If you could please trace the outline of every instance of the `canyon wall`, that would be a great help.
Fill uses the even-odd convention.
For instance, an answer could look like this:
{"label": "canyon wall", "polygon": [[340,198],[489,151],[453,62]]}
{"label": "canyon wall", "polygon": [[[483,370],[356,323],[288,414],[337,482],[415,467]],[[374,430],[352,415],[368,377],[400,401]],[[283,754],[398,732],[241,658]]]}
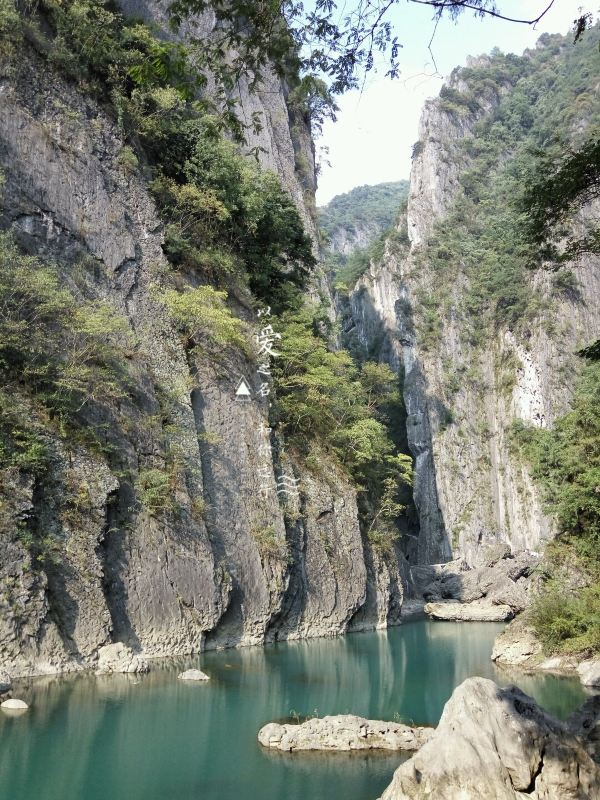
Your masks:
{"label": "canyon wall", "polygon": [[[163,227],[140,171],[125,168],[121,157],[124,145],[114,121],[96,103],[25,47],[17,70],[4,72],[0,85],[0,166],[4,175],[0,219],[2,229],[11,231],[25,251],[57,264],[68,287],[75,272],[87,298],[102,300],[126,321],[133,339],[129,359],[135,384],[121,401],[120,423],[89,408],[90,424],[104,426],[109,458],[75,437],[63,442],[32,403],[30,425],[43,436],[51,466],[35,478],[16,468],[2,472],[0,512],[0,661],[13,677],[93,667],[100,646],[122,640],[149,657],[196,652],[208,647],[256,644],[280,639],[339,634],[350,628],[382,627],[398,621],[402,599],[402,556],[384,561],[361,535],[354,487],[325,457],[318,473],[309,472],[268,429],[268,401],[238,402],[235,393],[240,377],[252,375],[257,366],[243,355],[191,359],[153,289],[167,265],[162,249]],[[244,112],[260,111],[265,125],[249,146],[259,146],[264,166],[276,170],[296,201],[309,230],[315,231],[309,206],[314,182],[312,143],[305,122],[289,119],[285,86],[270,74],[258,94],[241,98]],[[154,512],[140,504],[135,488],[140,476],[178,463],[169,507]],[[236,312],[251,329],[258,321],[244,298],[236,299]],[[46,548],[42,556],[31,544],[29,529]],[[165,22],[154,6],[142,11]]]}
{"label": "canyon wall", "polygon": [[[450,281],[430,259],[427,245],[437,227],[468,192],[469,171],[477,166],[468,148],[482,121],[506,118],[505,103],[519,80],[482,80],[473,89],[473,69],[483,68],[489,75],[496,62],[485,57],[470,61],[466,70],[455,70],[440,97],[425,103],[413,162],[407,213],[401,217],[396,236],[388,242],[385,256],[360,278],[349,297],[351,312],[345,328],[365,344],[377,335],[382,342],[381,357],[404,373],[404,396],[408,416],[407,431],[416,470],[414,496],[420,519],[418,541],[413,546],[421,563],[464,557],[472,566],[478,563],[482,545],[496,541],[508,542],[513,550],[540,550],[553,533],[552,523],[543,510],[539,491],[511,442],[511,429],[515,421],[546,427],[567,410],[581,362],[575,351],[597,338],[600,316],[600,278],[598,258],[587,254],[562,267],[570,273],[573,290],[560,291],[549,269],[532,270],[526,280],[542,307],[528,323],[488,327],[483,342],[475,346],[465,340],[464,302],[473,280],[459,263],[441,266],[452,274]],[[572,43],[561,39],[561,45],[545,44],[554,48],[549,58],[561,59]],[[599,216],[597,207],[584,208],[577,226]],[[570,130],[586,130],[586,113],[574,117]],[[444,279],[447,283],[443,305],[435,302]],[[522,58],[519,74],[527,75],[529,53]],[[428,326],[437,328],[434,344],[427,343]],[[511,155],[504,151],[498,170]],[[485,314],[483,302],[478,313]]]}

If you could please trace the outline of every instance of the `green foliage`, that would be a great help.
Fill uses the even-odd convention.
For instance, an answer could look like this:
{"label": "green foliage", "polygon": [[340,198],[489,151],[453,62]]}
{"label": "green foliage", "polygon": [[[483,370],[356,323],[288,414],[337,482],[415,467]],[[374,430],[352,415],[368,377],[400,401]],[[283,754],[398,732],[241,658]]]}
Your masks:
{"label": "green foliage", "polygon": [[581,591],[568,591],[560,577],[550,581],[534,607],[533,620],[539,636],[549,649],[570,652],[600,649],[600,361],[593,361],[584,370],[574,395],[572,410],[558,419],[552,429],[531,428],[520,424],[514,426],[513,437],[521,455],[530,463],[534,479],[540,484],[547,507],[555,515],[560,531],[559,541],[549,548],[548,557],[551,571],[559,576],[568,562],[573,562],[582,585]]}
{"label": "green foliage", "polygon": [[[560,261],[568,260],[584,252],[600,253],[600,230],[596,226],[581,236],[572,234],[568,226],[573,220],[578,210],[600,196],[600,134],[597,128],[587,133],[588,139],[576,150],[571,145],[558,155],[554,147],[548,152],[541,150],[537,151],[521,201],[522,206],[526,214],[529,233],[544,258]],[[589,113],[595,104],[591,101],[585,111]],[[560,246],[555,243],[562,238]]]}
{"label": "green foliage", "polygon": [[[387,75],[397,77],[399,73],[399,53],[403,43],[398,39],[401,17],[392,14],[396,4],[387,0],[379,0],[342,6],[332,0],[321,0],[308,4],[295,0],[270,0],[259,4],[242,0],[176,0],[171,7],[173,25],[177,26],[188,16],[211,11],[215,16],[220,34],[217,42],[203,41],[206,62],[213,70],[220,65],[223,50],[233,51],[236,55],[226,74],[230,81],[243,73],[258,82],[267,62],[284,74],[290,59],[290,49],[305,71],[329,76],[334,94],[360,86],[361,73],[369,73],[382,58],[387,64]],[[481,17],[488,15],[498,16],[502,10],[493,0],[410,0],[433,7],[435,19],[448,18],[455,20],[467,9]],[[591,24],[592,15],[581,10],[574,22],[574,38],[577,42]],[[549,7],[536,17],[534,12],[526,13],[521,21],[532,25],[547,13]]]}
{"label": "green foliage", "polygon": [[372,238],[366,247],[356,248],[347,256],[340,253],[330,252],[327,257],[327,269],[333,276],[335,288],[339,291],[345,293],[351,290],[359,279],[367,270],[371,262],[377,263],[381,261],[386,246],[403,247],[408,246],[408,238],[405,231],[397,231],[392,227],[405,206],[408,193],[408,181],[401,181],[371,186],[360,186],[345,194],[334,197],[327,206],[319,209],[319,220],[323,236],[328,240],[344,232],[352,239],[353,235],[361,234]]}
{"label": "green foliage", "polygon": [[[476,67],[460,70],[461,91],[446,89],[440,103],[451,103],[469,115],[494,98],[495,109],[476,124],[473,137],[464,138],[453,158],[469,165],[461,174],[461,189],[448,215],[436,227],[420,258],[436,276],[433,292],[417,311],[416,325],[422,344],[429,348],[436,347],[441,331],[440,321],[452,311],[459,323],[464,339],[474,347],[485,345],[500,327],[524,332],[550,305],[532,284],[530,266],[539,261],[540,240],[533,237],[522,199],[524,193],[540,194],[539,186],[524,190],[533,173],[543,174],[536,157],[543,148],[551,158],[577,135],[574,124],[595,130],[600,121],[600,104],[594,94],[583,104],[581,98],[594,82],[599,32],[594,28],[575,49],[562,36],[542,36],[542,46],[522,57],[495,53]],[[564,275],[557,279],[557,290],[575,302],[577,295]],[[462,284],[458,301],[453,290],[458,280]]]}
{"label": "green foliage", "polygon": [[[202,71],[201,45],[185,45],[159,37],[146,25],[123,18],[106,0],[43,0],[44,22],[38,33],[43,39],[42,50],[51,63],[78,81],[89,92],[110,104],[128,144],[121,150],[119,161],[126,171],[135,171],[142,155],[154,180],[150,184],[167,225],[165,251],[175,267],[211,282],[247,284],[256,297],[267,299],[274,309],[281,310],[291,302],[296,289],[301,288],[315,262],[311,244],[294,203],[276,176],[240,154],[235,146],[244,140],[244,129],[227,97],[212,99],[200,92],[206,81]],[[317,82],[296,80],[296,100],[317,115],[325,113],[326,89]]]}
{"label": "green foliage", "polygon": [[261,527],[252,527],[251,534],[256,544],[262,559],[265,560],[270,559],[282,561],[288,561],[289,557],[288,546],[286,540],[278,535],[277,529],[272,525]]}
{"label": "green foliage", "polygon": [[[14,464],[35,472],[43,468],[46,447],[27,421],[29,402],[49,417],[60,430],[82,424],[82,411],[89,403],[111,405],[127,393],[128,379],[123,348],[127,346],[130,334],[126,321],[111,307],[101,301],[77,303],[70,291],[62,287],[57,270],[52,266],[21,253],[8,234],[1,234],[0,239],[0,380],[2,387],[0,398],[1,457],[5,465]],[[83,427],[88,434],[94,433],[86,423]]]}
{"label": "green foliage", "polygon": [[591,558],[597,557],[600,552],[600,481],[600,362],[595,362],[588,365],[584,370],[574,396],[572,410],[557,420],[552,429],[531,428],[521,424],[515,425],[514,436],[523,455],[531,464],[533,476],[542,486],[547,504],[556,515],[561,531],[577,538],[579,548]]}
{"label": "green foliage", "polygon": [[289,303],[294,290],[303,286],[309,270],[315,263],[310,243],[294,204],[274,174],[260,169],[257,164],[239,155],[232,143],[222,138],[216,118],[205,116],[173,131],[187,157],[181,173],[177,174],[176,162],[165,162],[163,173],[153,182],[153,190],[163,214],[170,223],[167,242],[167,253],[174,264],[188,270],[197,270],[209,279],[218,280],[226,273],[236,272],[247,279],[250,288],[257,297],[268,300],[274,309],[281,310]]}
{"label": "green foliage", "polygon": [[175,507],[173,477],[170,472],[156,468],[140,469],[135,485],[136,492],[142,508],[153,516],[173,511]]}
{"label": "green foliage", "polygon": [[600,652],[600,582],[584,588],[576,594],[565,593],[564,587],[554,582],[550,582],[536,600],[530,612],[532,623],[547,652],[554,653],[569,653],[593,655]]}
{"label": "green foliage", "polygon": [[209,286],[201,286],[194,288],[187,287],[181,292],[171,289],[158,290],[156,294],[168,309],[177,325],[184,334],[186,345],[199,350],[205,349],[208,345],[231,346],[247,349],[247,341],[243,334],[243,323],[231,313],[225,304],[228,295]]}
{"label": "green foliage", "polygon": [[276,413],[287,440],[310,462],[311,445],[316,442],[339,462],[368,496],[365,513],[368,525],[376,514],[380,519],[397,517],[405,507],[401,500],[402,490],[410,483],[410,457],[399,454],[391,430],[401,404],[397,378],[386,365],[369,362],[359,367],[346,351],[331,351],[318,333],[313,311],[307,307],[299,311],[285,313],[277,327],[283,336],[277,347],[281,354],[275,363],[273,373],[277,392]]}
{"label": "green foliage", "polygon": [[287,99],[288,106],[291,112],[304,118],[309,123],[313,137],[321,134],[324,121],[329,119],[335,122],[337,118],[336,113],[339,109],[325,82],[321,79],[309,74],[298,80],[297,84],[290,92]]}
{"label": "green foliage", "polygon": [[409,181],[403,180],[396,182],[389,182],[370,186],[366,185],[357,187],[344,194],[335,196],[327,205],[319,209],[319,224],[326,237],[331,238],[337,231],[344,230],[351,234],[355,229],[374,227],[382,231],[387,229],[395,223],[401,206],[408,196]]}

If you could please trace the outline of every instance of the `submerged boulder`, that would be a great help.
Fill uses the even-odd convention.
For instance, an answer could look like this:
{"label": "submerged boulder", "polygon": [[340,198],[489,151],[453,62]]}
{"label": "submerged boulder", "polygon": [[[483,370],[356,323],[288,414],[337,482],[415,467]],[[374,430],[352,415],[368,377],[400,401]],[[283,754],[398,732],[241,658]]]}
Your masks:
{"label": "submerged boulder", "polygon": [[338,715],[310,719],[301,724],[286,724],[270,723],[262,727],[258,734],[258,741],[265,747],[288,752],[302,750],[346,751],[373,749],[396,750],[416,750],[424,744],[433,732],[432,728],[406,726],[401,723],[371,720],[352,715]]}
{"label": "submerged boulder", "polygon": [[208,681],[210,677],[200,670],[196,669],[190,669],[183,672],[178,675],[178,679],[188,681],[195,681],[199,682]]}
{"label": "submerged boulder", "polygon": [[457,687],[444,709],[439,725],[427,743],[409,760],[400,766],[380,800],[484,800],[516,800],[525,796],[534,800],[600,800],[600,769],[587,752],[582,741],[569,726],[554,719],[538,707],[534,700],[515,687],[500,688],[493,681],[481,678],[470,678]]}
{"label": "submerged boulder", "polygon": [[97,668],[95,674],[100,675],[115,673],[144,673],[149,671],[149,665],[147,661],[139,655],[134,653],[133,650],[123,643],[118,642],[100,648],[98,652],[98,657]]}

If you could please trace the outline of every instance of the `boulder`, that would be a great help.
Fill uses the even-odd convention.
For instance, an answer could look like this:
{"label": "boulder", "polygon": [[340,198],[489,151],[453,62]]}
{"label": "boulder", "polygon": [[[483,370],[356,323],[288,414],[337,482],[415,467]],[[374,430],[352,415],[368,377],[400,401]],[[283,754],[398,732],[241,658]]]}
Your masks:
{"label": "boulder", "polygon": [[11,688],[12,684],[12,679],[8,672],[0,670],[0,694],[8,692]]}
{"label": "boulder", "polygon": [[577,667],[577,674],[578,672],[582,685],[590,687],[600,687],[600,659],[582,661]]}
{"label": "boulder", "polygon": [[535,635],[533,628],[520,617],[509,624],[496,638],[491,657],[493,661],[501,665],[526,667],[538,664],[542,659],[542,645]]}
{"label": "boulder", "polygon": [[399,767],[381,800],[497,800],[516,800],[525,797],[535,800],[598,800],[600,796],[600,769],[591,758],[584,745],[568,726],[552,718],[539,708],[534,700],[515,687],[500,688],[492,681],[480,678],[470,678],[457,687],[444,709],[439,725],[433,734],[417,753]]}
{"label": "boulder", "polygon": [[195,681],[200,682],[207,681],[210,679],[208,675],[201,671],[197,669],[190,669],[183,672],[178,675],[178,679],[188,681]]}
{"label": "boulder", "polygon": [[422,746],[433,733],[433,728],[411,727],[400,723],[371,720],[352,715],[339,715],[310,719],[301,724],[286,724],[270,723],[262,727],[258,734],[258,740],[264,747],[289,752],[303,750],[345,751],[378,749],[389,750],[415,750]]}
{"label": "boulder", "polygon": [[19,699],[7,699],[0,704],[0,707],[5,710],[26,710],[28,707],[27,703]]}
{"label": "boulder", "polygon": [[502,560],[511,558],[511,548],[509,544],[504,542],[490,541],[490,542],[482,544],[477,548],[474,567],[492,567]]}
{"label": "boulder", "polygon": [[595,695],[587,699],[582,706],[571,715],[567,721],[567,725],[572,732],[581,739],[589,754],[597,763],[600,762],[600,695]]}
{"label": "boulder", "polygon": [[[533,571],[539,560],[537,556],[525,551],[511,555],[506,545],[490,546],[488,554],[482,557],[482,564],[472,569],[465,569],[464,562],[449,562],[443,570],[437,565],[423,569],[421,575],[422,595],[427,601],[453,600],[463,603],[471,603],[485,598],[498,605],[508,605],[516,612],[520,611],[528,605],[529,593]],[[425,577],[431,579],[423,585]]]}
{"label": "boulder", "polygon": [[529,603],[529,581],[525,578],[521,578],[516,581],[512,581],[507,575],[496,584],[492,586],[486,598],[495,604],[510,606],[515,613],[519,613],[525,609]]}
{"label": "boulder", "polygon": [[115,673],[144,673],[149,671],[149,663],[139,655],[134,653],[133,650],[123,643],[118,642],[100,648],[98,652],[98,657],[97,668],[95,674],[100,675]]}
{"label": "boulder", "polygon": [[510,606],[502,605],[495,605],[489,602],[476,601],[469,603],[443,602],[425,604],[424,610],[433,620],[448,621],[479,621],[496,622],[510,620],[514,615],[514,611]]}

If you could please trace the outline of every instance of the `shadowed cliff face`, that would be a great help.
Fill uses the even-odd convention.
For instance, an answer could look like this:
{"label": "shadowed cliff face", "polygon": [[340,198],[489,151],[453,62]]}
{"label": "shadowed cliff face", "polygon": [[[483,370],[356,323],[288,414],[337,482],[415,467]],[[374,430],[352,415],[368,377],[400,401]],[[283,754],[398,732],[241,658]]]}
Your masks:
{"label": "shadowed cliff face", "polygon": [[[90,423],[104,426],[107,452],[92,451],[74,437],[65,443],[47,433],[50,466],[33,480],[15,468],[3,474],[0,525],[0,661],[13,676],[80,669],[92,665],[101,645],[122,640],[150,656],[192,653],[208,647],[254,644],[266,641],[342,633],[351,625],[368,628],[398,622],[403,593],[400,562],[386,563],[361,537],[354,489],[343,474],[324,459],[319,474],[309,473],[266,434],[268,402],[239,403],[234,398],[240,375],[251,375],[256,366],[240,355],[193,359],[152,290],[153,279],[168,265],[162,250],[163,230],[153,201],[139,174],[123,168],[119,157],[124,146],[115,126],[99,106],[53,72],[32,53],[24,52],[20,68],[0,84],[0,165],[5,176],[0,222],[27,252],[56,263],[67,286],[77,270],[80,290],[105,301],[126,320],[134,337],[130,359],[131,387],[120,403],[119,421],[90,408]],[[298,205],[310,232],[315,228],[303,198],[315,181],[311,167],[308,185],[297,174],[298,149],[312,166],[310,131],[295,124],[293,135],[285,102],[285,88],[272,74],[257,95],[242,97],[244,114],[260,111],[266,124],[250,146],[259,146],[264,165],[277,171]],[[172,491],[173,507],[156,514],[143,509],[133,493],[136,477],[149,468],[164,468],[175,452],[181,477]],[[27,519],[40,535],[60,544],[60,555],[38,560],[21,532]],[[282,474],[293,476],[298,489],[286,498],[276,493]],[[125,9],[165,22],[155,5]],[[169,429],[155,427],[165,413],[165,396],[168,400]],[[252,313],[241,301],[237,313],[251,325]]]}
{"label": "shadowed cliff face", "polygon": [[[559,291],[549,270],[525,271],[522,282],[531,299],[528,309],[515,323],[501,321],[488,325],[478,343],[470,341],[465,305],[471,303],[477,274],[469,273],[451,249],[444,258],[439,224],[464,224],[457,209],[466,208],[465,217],[476,221],[481,212],[472,178],[491,184],[528,130],[525,123],[512,144],[505,145],[502,157],[484,172],[478,156],[493,138],[493,122],[504,125],[514,109],[510,99],[530,73],[535,87],[536,63],[560,64],[556,104],[578,91],[567,84],[573,60],[581,56],[566,43],[549,40],[533,54],[507,58],[506,75],[493,72],[499,62],[484,57],[455,72],[440,97],[425,104],[412,168],[407,216],[399,222],[399,230],[408,230],[409,246],[399,248],[391,239],[382,260],[361,276],[349,298],[354,335],[366,342],[375,330],[383,342],[381,356],[394,367],[400,362],[405,376],[404,390],[409,444],[415,460],[414,497],[420,520],[417,561],[433,563],[463,556],[470,565],[477,564],[480,547],[488,542],[505,541],[515,550],[539,550],[554,532],[526,466],[511,448],[510,433],[514,420],[545,427],[568,408],[579,365],[574,351],[596,338],[600,316],[600,283],[597,257],[583,256],[563,268],[571,271],[576,291]],[[572,124],[565,124],[565,136],[582,131],[597,108],[593,103],[586,112],[574,111]],[[583,227],[589,218],[597,220],[598,207],[585,208],[576,224]],[[486,308],[484,299],[470,310],[471,317],[485,319]],[[499,198],[497,208],[499,228],[507,201]],[[514,287],[509,282],[504,294],[510,296]],[[530,113],[544,117],[542,107]],[[490,284],[496,279],[492,266]]]}

